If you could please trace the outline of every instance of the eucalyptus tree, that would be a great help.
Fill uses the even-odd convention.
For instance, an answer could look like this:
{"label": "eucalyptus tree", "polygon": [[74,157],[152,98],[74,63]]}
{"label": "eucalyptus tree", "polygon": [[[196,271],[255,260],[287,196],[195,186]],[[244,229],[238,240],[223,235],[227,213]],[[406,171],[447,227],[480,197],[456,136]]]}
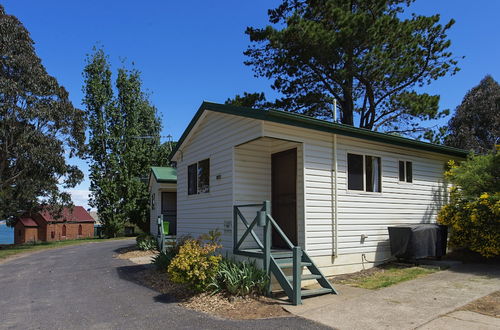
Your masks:
{"label": "eucalyptus tree", "polygon": [[42,202],[55,206],[71,205],[71,197],[67,192],[63,192],[59,187],[72,188],[82,181],[83,173],[75,166],[69,164],[66,157],[82,157],[84,152],[85,128],[82,111],[75,108],[70,101],[66,89],[58,83],[56,79],[48,74],[34,48],[34,43],[28,31],[16,17],[7,14],[0,4],[0,188],[0,219],[13,218],[25,212],[37,209]]}

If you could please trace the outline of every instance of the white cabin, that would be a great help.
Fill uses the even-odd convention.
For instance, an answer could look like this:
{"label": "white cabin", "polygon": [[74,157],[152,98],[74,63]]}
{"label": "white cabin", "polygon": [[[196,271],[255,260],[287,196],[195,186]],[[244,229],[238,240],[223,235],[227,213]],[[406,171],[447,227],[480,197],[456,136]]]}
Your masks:
{"label": "white cabin", "polygon": [[[240,224],[235,232],[234,206],[248,204],[261,204],[265,201],[271,201],[271,214],[291,242],[303,248],[325,275],[329,275],[358,271],[390,257],[387,226],[435,222],[436,213],[447,199],[447,186],[443,178],[444,165],[451,159],[464,159],[466,151],[353,127],[286,112],[271,110],[259,110],[204,102],[185,131],[172,155],[172,160],[177,163],[177,235],[197,236],[214,229],[221,230],[224,249],[230,254],[246,228]],[[242,211],[249,222],[253,220],[259,207],[249,207]],[[283,248],[283,241],[273,232],[272,247]],[[250,234],[242,246],[250,250],[256,247]]]}
{"label": "white cabin", "polygon": [[171,222],[172,227],[172,235],[175,235],[177,211],[177,203],[176,184],[177,178],[176,173],[176,169],[171,167],[151,167],[151,169],[148,181],[148,187],[150,195],[150,232],[155,238],[158,234],[158,218],[160,217],[162,220]]}

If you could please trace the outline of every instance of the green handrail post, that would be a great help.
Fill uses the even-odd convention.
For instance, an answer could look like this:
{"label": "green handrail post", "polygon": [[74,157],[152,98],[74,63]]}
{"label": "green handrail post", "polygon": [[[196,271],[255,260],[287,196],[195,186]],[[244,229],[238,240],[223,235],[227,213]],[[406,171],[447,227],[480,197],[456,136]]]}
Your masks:
{"label": "green handrail post", "polygon": [[267,200],[263,202],[264,206],[263,204],[263,210],[265,210],[267,214],[271,215],[271,202]]}
{"label": "green handrail post", "polygon": [[164,242],[163,223],[163,219],[161,215],[159,215],[157,219],[158,229],[158,235],[159,245],[158,243],[161,252],[165,252],[164,249]]}
{"label": "green handrail post", "polygon": [[237,219],[238,215],[237,214],[238,207],[237,206],[233,206],[233,253],[236,253],[237,251],[236,245],[238,240],[237,239],[238,232]]}
{"label": "green handrail post", "polygon": [[264,227],[266,223],[267,218],[267,214],[266,211],[257,211],[258,215],[258,226],[260,227]]}
{"label": "green handrail post", "polygon": [[264,217],[263,221],[264,225],[264,250],[263,267],[269,278],[269,283],[266,289],[267,296],[271,296],[271,271],[270,267],[271,253],[271,225],[268,219],[268,215],[270,211],[270,201],[263,201],[263,211],[261,211]]}
{"label": "green handrail post", "polygon": [[299,246],[295,246],[292,248],[293,254],[293,305],[301,305],[301,267],[302,251]]}

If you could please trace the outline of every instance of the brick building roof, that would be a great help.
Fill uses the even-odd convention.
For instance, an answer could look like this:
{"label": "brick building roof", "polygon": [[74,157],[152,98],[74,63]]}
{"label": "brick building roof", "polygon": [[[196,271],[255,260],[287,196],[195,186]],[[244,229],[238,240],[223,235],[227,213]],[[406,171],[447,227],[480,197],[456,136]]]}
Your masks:
{"label": "brick building roof", "polygon": [[63,209],[60,217],[53,217],[48,210],[43,210],[39,213],[45,221],[50,222],[95,222],[91,215],[81,206],[74,206],[72,210],[69,208],[65,208]]}
{"label": "brick building roof", "polygon": [[18,220],[26,227],[38,227],[38,225],[32,218],[28,217],[23,217]]}

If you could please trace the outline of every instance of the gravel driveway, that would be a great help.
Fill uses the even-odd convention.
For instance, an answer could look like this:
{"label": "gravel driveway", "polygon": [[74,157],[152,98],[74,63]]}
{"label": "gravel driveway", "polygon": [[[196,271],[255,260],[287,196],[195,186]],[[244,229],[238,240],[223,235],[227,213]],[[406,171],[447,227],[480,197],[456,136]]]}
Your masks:
{"label": "gravel driveway", "polygon": [[155,292],[130,280],[130,273],[141,270],[129,261],[113,258],[114,250],[132,244],[133,240],[122,240],[86,244],[43,251],[0,264],[0,329],[178,329],[254,329],[326,329],[319,324],[297,317],[292,317],[244,321],[233,321],[219,319],[181,307]]}

